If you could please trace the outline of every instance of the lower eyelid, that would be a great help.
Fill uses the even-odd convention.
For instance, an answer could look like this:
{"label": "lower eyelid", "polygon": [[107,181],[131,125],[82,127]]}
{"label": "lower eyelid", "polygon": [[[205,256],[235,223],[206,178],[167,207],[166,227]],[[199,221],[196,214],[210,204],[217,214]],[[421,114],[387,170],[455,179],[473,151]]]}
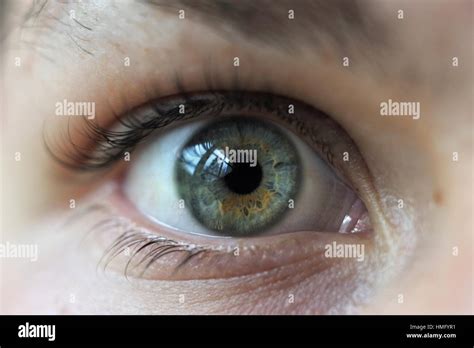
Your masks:
{"label": "lower eyelid", "polygon": [[[96,245],[101,260],[98,265],[101,269],[116,271],[129,277],[156,280],[222,279],[266,272],[305,261],[311,261],[311,273],[316,274],[338,266],[342,259],[325,257],[325,246],[334,242],[345,244],[363,244],[368,255],[371,248],[373,233],[360,233],[352,235],[338,235],[308,231],[303,231],[279,235],[241,239],[227,238],[213,238],[191,235],[186,235],[184,241],[183,234],[166,228],[157,228],[156,224],[147,221],[120,197],[120,192],[113,187],[108,187],[104,195],[100,200],[112,203],[105,206],[97,228],[90,232],[90,236]],[[186,250],[170,252],[146,267],[148,260],[135,267],[156,245],[151,244],[140,251],[132,261],[130,261],[134,251],[148,242],[147,237],[157,238],[162,237],[192,251],[201,251],[181,265],[181,263],[191,254]],[[124,232],[128,232],[131,239],[142,240],[132,246],[125,253],[126,244],[122,244],[122,248],[110,248],[118,238],[123,237]],[[172,246],[165,242],[162,246]],[[344,262],[356,262],[356,259]],[[128,262],[130,267],[125,268]]]}
{"label": "lower eyelid", "polygon": [[[147,266],[148,259],[145,255],[155,247],[151,245],[138,253],[131,263],[130,261],[136,248],[131,248],[128,256],[121,252],[102,266],[108,269],[115,269],[130,278],[138,278],[154,280],[190,280],[221,279],[260,274],[291,266],[306,261],[311,261],[311,271],[313,275],[337,266],[343,261],[339,259],[332,259],[324,257],[325,245],[332,243],[350,244],[355,243],[369,245],[366,240],[362,243],[360,237],[338,238],[329,238],[314,232],[298,232],[288,236],[270,237],[262,237],[257,240],[241,240],[228,245],[221,244],[216,246],[200,246],[192,244],[191,253],[195,250],[199,252],[194,256],[186,251],[171,252],[155,260],[151,265]],[[143,246],[146,242],[136,245],[137,248]],[[186,247],[191,244],[180,244]],[[155,233],[149,235],[156,237]],[[111,251],[124,251],[114,249]]]}

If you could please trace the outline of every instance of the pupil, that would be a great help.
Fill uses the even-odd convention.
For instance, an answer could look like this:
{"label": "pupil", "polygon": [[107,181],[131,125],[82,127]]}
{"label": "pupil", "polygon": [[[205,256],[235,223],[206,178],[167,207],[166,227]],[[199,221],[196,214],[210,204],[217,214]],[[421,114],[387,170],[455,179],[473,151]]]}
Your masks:
{"label": "pupil", "polygon": [[240,194],[248,194],[252,192],[257,189],[261,182],[262,178],[262,170],[259,164],[253,167],[246,163],[233,163],[232,166],[232,170],[229,174],[224,177],[224,180],[229,189],[235,193]]}

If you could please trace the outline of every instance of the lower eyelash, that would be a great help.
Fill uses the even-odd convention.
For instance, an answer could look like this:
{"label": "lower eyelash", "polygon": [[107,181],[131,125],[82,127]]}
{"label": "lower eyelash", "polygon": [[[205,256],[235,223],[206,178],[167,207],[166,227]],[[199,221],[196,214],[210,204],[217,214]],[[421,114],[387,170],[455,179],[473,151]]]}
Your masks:
{"label": "lower eyelash", "polygon": [[[176,253],[180,253],[184,256],[173,266],[172,274],[174,274],[191,260],[199,255],[225,251],[220,248],[205,247],[176,241],[147,231],[130,225],[125,231],[118,236],[112,244],[106,249],[98,263],[97,267],[105,271],[110,263],[114,259],[121,254],[129,257],[124,268],[124,276],[128,278],[130,271],[139,271],[138,276],[142,277],[147,270],[157,261],[164,256]],[[122,218],[114,217],[99,222],[96,226],[103,229],[110,228],[119,230],[123,230],[124,222]],[[98,232],[97,228],[96,230],[91,232]]]}

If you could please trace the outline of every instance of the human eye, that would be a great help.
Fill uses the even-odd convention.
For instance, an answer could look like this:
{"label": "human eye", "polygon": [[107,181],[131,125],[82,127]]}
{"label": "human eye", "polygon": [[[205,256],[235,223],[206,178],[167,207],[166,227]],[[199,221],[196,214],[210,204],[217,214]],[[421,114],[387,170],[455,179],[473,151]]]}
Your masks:
{"label": "human eye", "polygon": [[[374,232],[366,203],[375,206],[370,174],[357,147],[345,130],[329,116],[304,102],[270,93],[239,90],[188,92],[157,98],[130,109],[108,128],[101,127],[94,121],[84,120],[82,136],[90,142],[90,146],[80,146],[72,140],[65,144],[68,151],[60,153],[50,150],[59,162],[77,170],[106,170],[117,165],[121,168],[111,181],[113,188],[106,199],[113,203],[106,206],[117,219],[114,230],[120,231],[104,253],[102,261],[104,268],[118,264],[125,265],[125,275],[153,279],[193,279],[238,276],[276,269],[303,256],[310,257],[316,255],[327,260],[327,244],[340,238],[340,243],[357,244],[359,248],[359,261],[364,258],[364,247],[370,245]],[[121,257],[127,249],[127,257]],[[212,267],[218,261],[219,267]]]}
{"label": "human eye", "polygon": [[[183,111],[182,118],[195,120],[182,122],[169,131],[162,131],[152,144],[149,138],[141,154],[133,154],[134,159],[123,182],[124,195],[148,217],[183,232],[220,236],[247,237],[270,233],[282,233],[300,231],[310,231],[346,233],[368,231],[370,226],[361,227],[362,220],[368,222],[365,206],[347,182],[348,178],[337,176],[349,158],[349,151],[354,152],[354,144],[341,128],[327,116],[305,104],[263,93],[215,92],[195,94],[185,99],[177,96],[159,100],[131,112],[129,116],[142,123],[154,118],[166,119]],[[120,135],[114,133],[111,143]],[[141,130],[145,125],[132,128]],[[294,115],[295,108],[299,111]]]}
{"label": "human eye", "polygon": [[[53,277],[68,288],[38,311],[59,307],[75,313],[290,313],[305,314],[366,312],[373,313],[411,311],[423,282],[420,272],[434,278],[437,274],[428,261],[449,262],[440,279],[462,278],[467,272],[455,271],[470,256],[462,250],[455,258],[450,249],[459,247],[469,229],[460,223],[470,205],[465,203],[465,174],[469,166],[466,130],[469,109],[465,101],[468,56],[456,27],[444,28],[447,35],[423,42],[427,57],[454,57],[458,67],[445,58],[430,62],[416,58],[418,45],[408,45],[411,19],[424,17],[411,7],[405,20],[393,20],[399,5],[376,6],[349,2],[277,2],[271,7],[264,2],[152,1],[128,3],[45,2],[29,15],[28,26],[5,56],[7,113],[6,156],[13,161],[6,166],[5,232],[31,230],[25,237],[40,245],[44,261],[17,269],[33,275],[51,274],[37,281],[50,290]],[[394,100],[421,103],[421,111],[412,118],[385,114],[378,106]],[[19,283],[12,291],[20,289],[34,299],[28,306],[39,309],[38,296]],[[64,300],[70,292],[79,296],[81,307]],[[445,117],[446,110],[458,116],[456,125]],[[464,94],[440,94],[441,86]],[[439,293],[422,307],[429,312]],[[439,51],[438,39],[445,40],[446,51]],[[125,297],[131,304],[123,308],[117,305]],[[92,105],[94,109],[75,110],[83,104]],[[447,44],[453,37],[458,50]],[[183,305],[177,299],[182,293],[186,299]],[[10,268],[11,276],[23,273]],[[406,305],[397,302],[401,293]]]}

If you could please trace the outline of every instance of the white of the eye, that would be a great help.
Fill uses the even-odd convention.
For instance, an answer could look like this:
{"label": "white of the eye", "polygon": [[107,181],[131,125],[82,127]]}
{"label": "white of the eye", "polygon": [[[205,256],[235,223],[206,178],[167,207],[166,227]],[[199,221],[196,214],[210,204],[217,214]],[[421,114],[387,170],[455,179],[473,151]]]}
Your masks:
{"label": "white of the eye", "polygon": [[[218,235],[200,224],[192,215],[186,202],[183,209],[179,206],[180,199],[176,187],[174,174],[176,161],[182,148],[192,135],[208,121],[199,120],[182,125],[159,135],[136,153],[124,184],[125,194],[140,211],[156,222],[169,228],[189,233],[208,235]],[[301,159],[302,174],[301,172],[302,185],[297,197],[290,197],[294,202],[294,208],[289,210],[282,219],[264,233],[272,234],[307,230],[330,231],[337,232],[347,212],[355,198],[354,193],[341,182],[323,160],[318,157],[313,150],[296,135],[280,126],[283,133],[293,141]]]}

